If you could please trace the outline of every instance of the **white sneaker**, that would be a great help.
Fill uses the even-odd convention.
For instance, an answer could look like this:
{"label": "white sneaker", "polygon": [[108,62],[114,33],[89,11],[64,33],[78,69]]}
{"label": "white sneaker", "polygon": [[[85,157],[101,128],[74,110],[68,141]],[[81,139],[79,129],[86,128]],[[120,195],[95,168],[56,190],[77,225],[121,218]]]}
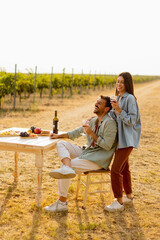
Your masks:
{"label": "white sneaker", "polygon": [[60,168],[50,172],[49,175],[54,178],[59,179],[73,178],[77,176],[76,175],[75,171],[71,168],[67,166],[64,165]]}
{"label": "white sneaker", "polygon": [[128,198],[127,196],[123,196],[122,200],[123,202],[123,204],[133,204],[133,198]]}
{"label": "white sneaker", "polygon": [[108,212],[123,211],[124,209],[124,208],[123,204],[120,204],[117,200],[113,200],[115,201],[111,204],[105,207],[104,210],[108,211]]}
{"label": "white sneaker", "polygon": [[48,212],[61,212],[68,211],[68,208],[67,201],[64,205],[59,199],[58,201],[50,205],[45,207],[44,210]]}

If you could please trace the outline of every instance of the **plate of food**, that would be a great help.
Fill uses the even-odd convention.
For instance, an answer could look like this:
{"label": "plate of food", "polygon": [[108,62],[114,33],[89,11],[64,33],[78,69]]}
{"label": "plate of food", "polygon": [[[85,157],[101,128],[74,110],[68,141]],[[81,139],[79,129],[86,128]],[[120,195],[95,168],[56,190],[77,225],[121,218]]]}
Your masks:
{"label": "plate of food", "polygon": [[26,132],[20,132],[20,135],[18,135],[22,138],[38,138],[37,134],[32,133],[28,132],[24,131]]}
{"label": "plate of food", "polygon": [[42,130],[40,134],[38,135],[43,136],[49,136],[50,135],[50,131],[48,130]]}
{"label": "plate of food", "polygon": [[20,131],[16,131],[10,130],[8,131],[0,131],[0,137],[16,137],[20,135]]}
{"label": "plate of food", "polygon": [[39,136],[49,136],[50,135],[50,131],[48,130],[44,130],[40,128],[32,126],[30,129],[31,130],[28,130],[29,133],[33,133]]}

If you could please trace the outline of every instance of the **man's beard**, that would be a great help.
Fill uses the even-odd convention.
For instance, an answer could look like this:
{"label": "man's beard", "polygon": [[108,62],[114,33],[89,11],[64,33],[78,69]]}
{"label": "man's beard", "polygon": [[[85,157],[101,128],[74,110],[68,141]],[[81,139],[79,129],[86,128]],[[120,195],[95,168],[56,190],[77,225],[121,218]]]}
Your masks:
{"label": "man's beard", "polygon": [[93,112],[94,113],[97,115],[99,115],[100,114],[98,106],[97,108],[96,106]]}

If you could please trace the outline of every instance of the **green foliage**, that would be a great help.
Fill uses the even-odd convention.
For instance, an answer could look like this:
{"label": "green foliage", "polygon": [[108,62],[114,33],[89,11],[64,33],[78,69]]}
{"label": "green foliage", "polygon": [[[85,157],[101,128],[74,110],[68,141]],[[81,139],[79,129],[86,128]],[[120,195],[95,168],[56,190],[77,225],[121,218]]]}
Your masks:
{"label": "green foliage", "polygon": [[39,75],[37,78],[37,87],[40,93],[40,97],[42,97],[43,88],[44,89],[49,89],[50,84],[49,80],[48,75]]}
{"label": "green foliage", "polygon": [[26,83],[25,90],[24,92],[29,94],[29,95],[33,93],[34,91],[34,86],[33,82],[32,82],[28,79],[26,79]]}
{"label": "green foliage", "polygon": [[159,76],[151,76],[139,75],[135,75],[133,76],[133,80],[135,83],[139,83],[151,81],[159,78]]}
{"label": "green foliage", "polygon": [[25,91],[25,77],[22,73],[18,73],[16,77],[16,81],[17,79],[16,84],[16,90],[19,96],[20,95]]}
{"label": "green foliage", "polygon": [[53,79],[52,83],[52,87],[55,89],[58,89],[62,87],[62,79],[59,78],[61,77],[55,76]]}
{"label": "green foliage", "polygon": [[0,99],[6,95],[7,91],[7,89],[4,83],[0,82]]}
{"label": "green foliage", "polygon": [[16,91],[18,94],[21,102],[22,93],[25,93],[25,95],[28,94],[28,96],[32,93],[34,92],[34,85],[32,76],[29,74],[30,75],[19,73],[18,72],[16,79]]}
{"label": "green foliage", "polygon": [[[72,74],[65,74],[64,79],[64,83],[63,80],[63,74],[53,74],[52,83],[52,94],[59,93],[61,92],[62,84],[63,84],[63,92],[70,88],[70,93],[72,93],[72,88],[75,88],[75,92],[81,94],[81,92],[82,88],[91,89],[95,90],[95,88],[102,88],[115,85],[116,80],[117,76],[115,75],[97,75],[93,74],[93,75],[86,74],[80,75],[82,74],[74,74],[72,80]],[[34,80],[35,76],[32,70],[27,69],[28,73],[27,74],[23,73],[17,73],[16,80],[17,80],[16,85],[16,90],[21,100],[22,93],[23,94],[28,94],[28,98],[34,91]],[[0,82],[1,86],[0,93],[0,98],[3,96],[10,94],[13,95],[14,91],[14,86],[15,74],[13,73],[6,73],[3,69],[3,72],[1,69],[0,76]],[[48,89],[49,91],[50,85],[50,74],[38,74],[36,77],[36,87],[40,93],[40,97],[42,97],[42,94],[44,89]],[[158,76],[152,76],[134,75],[133,79],[135,83],[139,83],[153,80],[158,79]]]}
{"label": "green foliage", "polygon": [[70,88],[72,83],[72,76],[66,75],[64,81],[64,86]]}
{"label": "green foliage", "polygon": [[4,73],[1,77],[0,82],[4,84],[6,88],[6,92],[5,95],[11,94],[12,96],[14,92],[14,81],[15,77],[13,73],[9,73],[9,74]]}
{"label": "green foliage", "polygon": [[4,96],[6,95],[7,91],[7,89],[4,83],[0,82],[0,110],[1,108],[1,102],[3,101],[1,101]]}

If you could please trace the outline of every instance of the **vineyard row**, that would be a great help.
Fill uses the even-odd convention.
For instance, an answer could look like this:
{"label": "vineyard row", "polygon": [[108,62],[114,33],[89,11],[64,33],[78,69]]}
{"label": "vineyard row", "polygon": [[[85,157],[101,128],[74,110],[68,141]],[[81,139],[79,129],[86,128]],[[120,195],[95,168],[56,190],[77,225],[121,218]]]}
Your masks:
{"label": "vineyard row", "polygon": [[[51,98],[55,94],[60,94],[63,99],[64,95],[68,92],[71,97],[75,93],[81,94],[84,88],[87,93],[91,90],[95,90],[96,88],[100,89],[101,88],[113,86],[115,84],[117,76],[115,75],[111,75],[81,74],[65,74],[65,71],[61,74],[39,74],[31,72],[25,73],[17,72],[19,73],[8,73],[4,71],[0,71],[0,103],[1,99],[8,95],[14,96],[14,104],[13,108],[15,108],[15,103],[16,95],[18,95],[21,102],[22,95],[26,95],[28,99],[32,93],[33,95],[33,103],[35,100],[35,92],[39,92],[41,98],[45,89],[48,89],[49,92],[48,97]],[[134,75],[133,79],[135,83],[139,83],[154,80],[158,78],[158,76],[146,76]]]}

